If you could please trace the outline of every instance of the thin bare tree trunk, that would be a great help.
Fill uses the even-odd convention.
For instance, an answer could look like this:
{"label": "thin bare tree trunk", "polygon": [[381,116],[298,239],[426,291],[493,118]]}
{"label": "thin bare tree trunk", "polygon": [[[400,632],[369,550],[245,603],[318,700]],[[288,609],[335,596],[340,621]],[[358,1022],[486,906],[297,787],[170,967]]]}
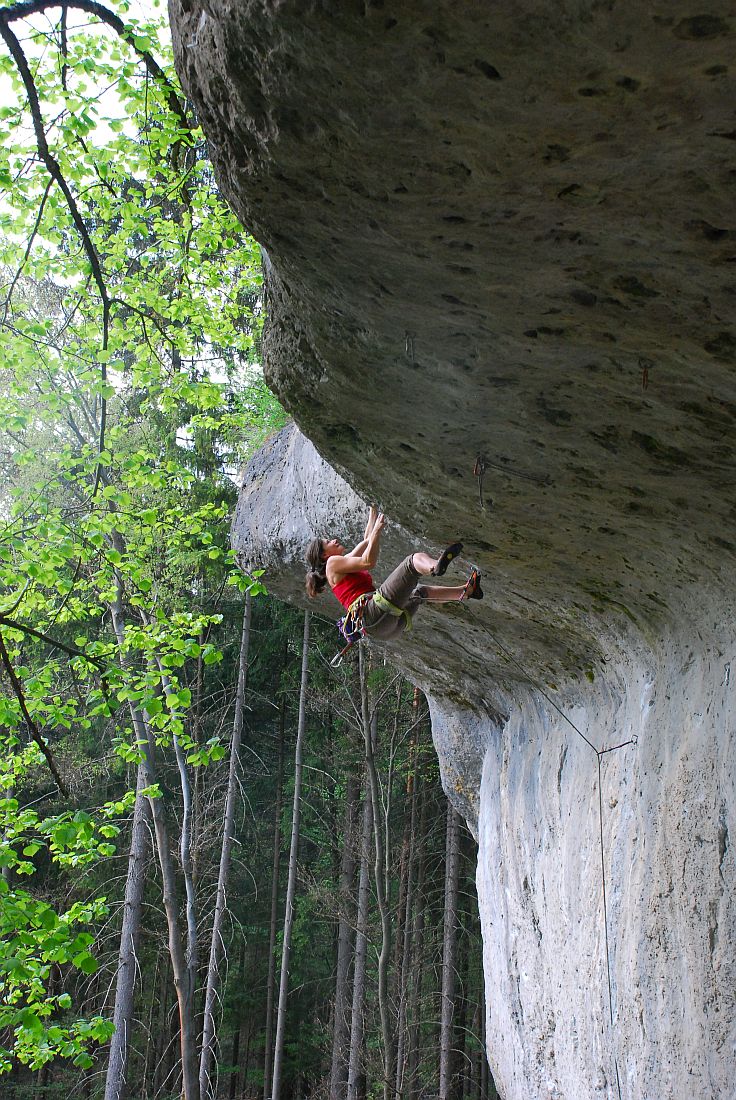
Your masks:
{"label": "thin bare tree trunk", "polygon": [[233,1033],[231,1049],[231,1065],[233,1068],[229,1081],[228,1092],[229,1100],[235,1100],[240,1072],[239,1062],[240,1056],[240,1048],[242,1025],[239,1020]]}
{"label": "thin bare tree trunk", "polygon": [[215,1013],[219,982],[219,968],[223,950],[222,930],[227,904],[227,888],[235,830],[235,820],[239,755],[243,726],[244,706],[247,678],[251,615],[251,595],[247,592],[245,601],[238,666],[238,678],[230,749],[229,772],[223,826],[219,872],[211,936],[207,975],[199,1075],[200,1095],[201,1100],[207,1100],[214,1095],[215,1088],[211,1079],[211,1070],[216,1046],[216,1024]]}
{"label": "thin bare tree trunk", "polygon": [[[239,1011],[237,1022],[234,1029],[232,1038],[230,1064],[234,1068],[230,1076],[228,1092],[229,1100],[235,1100],[240,1072],[240,1048],[242,1028],[242,1017]],[[244,936],[241,941],[239,964],[238,972],[241,989],[244,985],[246,972],[245,964],[246,958],[246,942]]]}
{"label": "thin bare tree trunk", "polygon": [[151,983],[148,1015],[146,1027],[146,1044],[141,1079],[140,1090],[143,1097],[147,1095],[148,1083],[152,1059],[152,1055],[155,1056],[154,1031],[153,1017],[155,1008],[159,1005],[158,989],[159,979],[159,971],[161,959],[161,952],[157,950],[153,979]]}
{"label": "thin bare tree trunk", "polygon": [[370,714],[363,642],[359,648],[362,717],[368,780],[370,786],[373,815],[375,860],[374,865],[374,878],[376,897],[381,923],[381,946],[378,963],[378,993],[383,1052],[383,1090],[384,1100],[390,1100],[393,1090],[394,1041],[389,1001],[389,969],[391,950],[391,918],[385,888],[386,865],[387,853],[385,849],[379,787],[373,748],[374,735],[372,727],[377,717]]}
{"label": "thin bare tree trunk", "polygon": [[348,1063],[347,1100],[358,1100],[363,1039],[367,951],[367,932],[369,912],[369,868],[373,819],[370,784],[365,780],[361,842],[361,854],[357,911],[357,923],[355,947],[349,1059]]}
{"label": "thin bare tree trunk", "polygon": [[[408,1022],[408,1048],[406,1081],[408,1100],[414,1100],[418,1093],[419,1042],[421,1015],[422,983],[424,970],[425,906],[424,886],[426,877],[428,853],[427,840],[428,795],[427,784],[422,779],[419,836],[420,859],[417,872],[416,899],[412,924],[412,935],[414,964],[410,978],[407,1012]],[[423,759],[420,754],[418,773],[420,772]]]}
{"label": "thin bare tree trunk", "polygon": [[[192,852],[192,841],[194,822],[194,808],[192,788],[185,754],[177,736],[173,733],[172,738],[179,775],[182,798],[182,818],[179,851],[185,890],[185,916],[187,929],[185,955],[186,973],[186,998],[194,1014],[198,964],[198,928],[196,898]],[[171,682],[165,672],[161,661],[157,660],[162,686],[166,697],[170,698],[173,693]]]}
{"label": "thin bare tree trunk", "polygon": [[[481,1052],[474,1046],[470,1056],[470,1064],[467,1094],[472,1100],[478,1100],[480,1081]],[[471,1031],[474,1038],[479,1037],[481,1024],[480,1017],[480,1004],[476,1003],[474,1009],[473,1017],[471,1027]]]}
{"label": "thin bare tree trunk", "polygon": [[468,1091],[469,1081],[467,1047],[468,1033],[470,1022],[468,1018],[469,1011],[468,990],[470,967],[467,937],[465,933],[463,917],[459,915],[458,920],[456,955],[456,976],[455,1007],[453,1015],[454,1044],[451,1050],[450,1069],[450,1077],[453,1095],[461,1100],[465,1100]]}
{"label": "thin bare tree trunk", "polygon": [[[405,879],[401,947],[401,957],[397,967],[398,973],[398,1012],[397,1027],[396,1092],[400,1096],[403,1090],[406,1063],[408,1028],[407,999],[412,948],[412,911],[414,903],[414,890],[416,855],[416,842],[418,787],[417,763],[419,758],[418,732],[414,740],[410,757],[410,770],[407,785],[410,789],[410,812],[408,816],[408,841],[405,861],[402,852],[402,869]],[[414,708],[418,711],[418,701],[415,695]]]}
{"label": "thin bare tree trunk", "polygon": [[293,927],[300,821],[300,806],[303,765],[303,743],[306,724],[306,703],[308,672],[308,656],[311,613],[305,612],[304,625],[299,712],[295,758],[294,793],[291,841],[289,861],[282,952],[275,1046],[273,1064],[272,1100],[280,1100],[288,990],[288,977],[289,957]]}
{"label": "thin bare tree trunk", "polygon": [[138,766],[136,798],[134,805],[119,951],[113,1013],[114,1034],[111,1041],[107,1067],[104,1100],[123,1100],[126,1094],[129,1048],[133,1018],[137,952],[141,923],[142,902],[145,885],[145,868],[148,849],[148,835],[150,816],[148,800],[142,793],[146,786],[146,770],[144,764]]}
{"label": "thin bare tree trunk", "polygon": [[[198,959],[198,926],[192,850],[193,823],[194,811],[192,791],[186,757],[177,736],[173,735],[172,739],[179,773],[182,796],[182,817],[179,850],[185,890],[185,914],[187,931],[185,954],[188,986],[187,995],[190,1002],[194,1006],[197,982]],[[168,681],[164,676],[165,692],[169,694]]]}
{"label": "thin bare tree trunk", "polygon": [[[184,1100],[199,1100],[199,1086],[197,1072],[196,1037],[190,975],[181,936],[175,874],[164,808],[160,798],[152,798],[150,802],[160,868],[162,877],[163,900],[167,923],[169,951],[179,1011],[182,1086]],[[139,725],[136,734],[139,739],[146,738],[147,747],[146,762],[148,785],[156,784],[154,749],[154,739],[148,726],[137,711],[134,726]]]}
{"label": "thin bare tree trunk", "polygon": [[353,934],[347,911],[349,905],[355,870],[353,839],[358,794],[356,781],[353,776],[348,776],[345,804],[343,849],[340,868],[339,901],[340,910],[338,927],[332,1055],[329,1100],[344,1100],[347,1082],[349,1035],[349,975]]}
{"label": "thin bare tree trunk", "polygon": [[170,1029],[169,1022],[170,1008],[168,1000],[169,988],[169,974],[170,958],[167,950],[164,951],[160,974],[160,981],[158,993],[159,1001],[158,1021],[154,1054],[151,1094],[155,1096],[159,1093],[164,1076],[164,1068],[167,1050],[170,1041],[169,1037]]}
{"label": "thin bare tree trunk", "polygon": [[46,1100],[50,1081],[50,1067],[49,1063],[45,1063],[38,1071],[36,1079],[36,1100]]}
{"label": "thin bare tree trunk", "polygon": [[452,805],[448,801],[446,844],[445,893],[443,936],[442,985],[441,996],[439,1090],[439,1100],[450,1100],[452,1077],[453,1022],[456,969],[458,890],[459,872],[459,818]]}
{"label": "thin bare tree trunk", "polygon": [[272,1084],[272,1068],[276,950],[277,922],[281,852],[281,819],[285,737],[286,705],[287,701],[285,693],[282,698],[279,727],[279,740],[274,818],[270,920],[269,931],[269,945],[266,999],[266,1018],[264,1048],[264,1073],[263,1094],[264,1100],[268,1100]]}
{"label": "thin bare tree trunk", "polygon": [[[161,798],[149,798],[149,804],[154,826],[156,845],[162,878],[163,900],[167,923],[169,950],[179,1010],[183,1100],[199,1100],[193,1001],[190,995],[190,977],[181,938],[176,890],[176,881],[164,808]],[[156,782],[155,741],[150,728],[141,711],[131,702],[130,712],[136,739],[143,748],[146,785],[153,786]],[[116,599],[110,606],[114,630],[123,662],[124,633],[125,629],[122,608],[122,588],[118,580]]]}

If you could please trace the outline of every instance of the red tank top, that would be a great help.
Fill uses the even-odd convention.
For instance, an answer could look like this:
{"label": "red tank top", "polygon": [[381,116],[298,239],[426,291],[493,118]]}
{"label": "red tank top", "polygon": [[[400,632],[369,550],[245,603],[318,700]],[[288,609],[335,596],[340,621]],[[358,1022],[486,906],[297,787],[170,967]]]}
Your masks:
{"label": "red tank top", "polygon": [[335,596],[347,610],[361,594],[374,592],[375,588],[370,574],[367,570],[344,574],[332,590]]}

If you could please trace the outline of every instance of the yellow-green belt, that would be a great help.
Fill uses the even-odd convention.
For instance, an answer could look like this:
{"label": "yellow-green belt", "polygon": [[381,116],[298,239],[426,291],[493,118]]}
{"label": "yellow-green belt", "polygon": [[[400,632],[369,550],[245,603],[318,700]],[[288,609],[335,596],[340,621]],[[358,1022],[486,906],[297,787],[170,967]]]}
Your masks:
{"label": "yellow-green belt", "polygon": [[408,631],[412,629],[412,620],[411,616],[407,610],[397,606],[390,601],[379,591],[374,591],[373,596],[374,603],[382,611],[398,618],[404,616],[406,625],[405,629]]}

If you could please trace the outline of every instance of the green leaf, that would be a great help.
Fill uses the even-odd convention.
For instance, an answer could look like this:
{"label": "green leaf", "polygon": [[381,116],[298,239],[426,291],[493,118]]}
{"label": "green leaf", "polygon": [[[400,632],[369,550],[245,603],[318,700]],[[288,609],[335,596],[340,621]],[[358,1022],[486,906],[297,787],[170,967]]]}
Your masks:
{"label": "green leaf", "polygon": [[98,968],[98,964],[94,957],[87,952],[81,952],[72,958],[72,964],[84,973],[89,975],[95,973]]}

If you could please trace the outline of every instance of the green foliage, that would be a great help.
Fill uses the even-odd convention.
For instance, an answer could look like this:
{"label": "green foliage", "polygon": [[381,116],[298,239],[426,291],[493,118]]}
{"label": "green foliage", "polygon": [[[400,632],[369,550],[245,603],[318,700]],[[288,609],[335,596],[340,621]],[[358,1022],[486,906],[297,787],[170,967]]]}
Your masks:
{"label": "green foliage", "polygon": [[[0,632],[6,656],[0,675],[0,866],[0,1074],[16,1061],[35,1068],[60,1055],[82,1068],[92,1064],[89,1048],[108,1039],[111,1026],[96,1012],[74,1017],[67,974],[94,975],[96,933],[108,912],[99,868],[111,856],[134,797],[121,784],[145,751],[130,717],[137,714],[163,750],[175,740],[191,769],[213,766],[225,753],[220,729],[206,730],[192,695],[223,661],[223,594],[265,591],[259,580],[237,571],[227,542],[235,468],[285,417],[264,386],[258,362],[262,316],[260,255],[216,191],[203,140],[178,87],[162,18],[132,18],[120,2],[111,20],[123,18],[123,33],[73,10],[54,9],[19,24],[5,3],[0,79],[13,95],[0,114],[0,422]],[[116,797],[101,806],[81,796],[75,771],[91,754],[102,756],[100,778],[118,785]],[[55,801],[40,746],[59,761],[60,774],[77,789],[75,800]],[[42,895],[65,875],[88,899],[55,908]],[[28,112],[37,95],[46,151]],[[28,61],[32,94],[12,45],[13,34]],[[166,797],[166,782],[148,788],[147,797]],[[31,808],[43,798],[48,812]]]}
{"label": "green foliage", "polygon": [[[84,974],[94,974],[98,964],[90,950],[95,936],[78,928],[100,920],[107,912],[104,897],[85,905],[77,902],[61,914],[20,888],[11,888],[4,877],[0,882],[0,1028],[13,1036],[12,1048],[0,1043],[0,1071],[10,1071],[14,1059],[35,1069],[58,1056],[70,1058],[81,1068],[93,1065],[87,1049],[90,1042],[103,1042],[111,1036],[111,1024],[98,1015],[84,1019],[71,1017],[71,999],[68,993],[50,994],[48,986],[52,968],[74,967]],[[57,823],[51,843],[66,851],[70,846],[84,849],[77,822],[66,820],[67,834],[62,823]],[[23,874],[23,860],[13,861],[9,847],[2,845],[3,871],[14,869]],[[0,813],[4,811],[13,800],[0,800]],[[29,844],[23,854],[34,854],[38,846]]]}

